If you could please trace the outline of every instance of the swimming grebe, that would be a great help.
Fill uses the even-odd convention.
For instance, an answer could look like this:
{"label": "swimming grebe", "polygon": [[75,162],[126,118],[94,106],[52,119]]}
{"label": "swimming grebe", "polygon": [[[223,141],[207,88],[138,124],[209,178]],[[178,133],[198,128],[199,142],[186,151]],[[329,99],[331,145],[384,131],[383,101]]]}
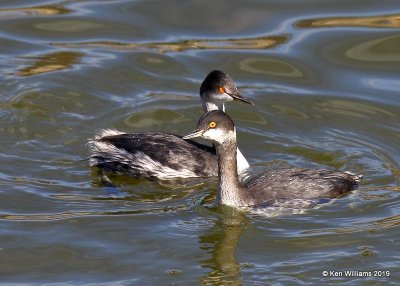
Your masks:
{"label": "swimming grebe", "polygon": [[[113,130],[103,130],[87,143],[90,151],[89,162],[90,166],[95,166],[102,170],[137,177],[160,180],[172,180],[181,178],[200,177],[214,177],[218,175],[217,159],[213,147],[190,141],[183,140],[181,136],[160,132],[132,133],[124,133]],[[200,95],[203,106],[205,112],[213,110],[225,110],[224,103],[233,100],[241,101],[253,105],[253,103],[240,95],[233,79],[225,73],[221,71],[214,70],[207,75],[200,88]],[[244,172],[250,165],[239,150],[237,150],[237,166],[239,173]]]}
{"label": "swimming grebe", "polygon": [[237,146],[235,125],[231,118],[222,111],[215,110],[207,113],[200,118],[196,130],[182,138],[187,139],[198,137],[202,137],[213,141],[216,149],[218,160],[218,168],[219,184],[217,198],[219,203],[236,207],[249,206],[257,206],[270,203],[283,199],[302,199],[333,198],[348,192],[359,184],[361,177],[348,173],[335,172],[327,170],[320,170],[296,168],[290,169],[270,170],[251,178],[242,184],[238,179],[236,163],[236,150]]}

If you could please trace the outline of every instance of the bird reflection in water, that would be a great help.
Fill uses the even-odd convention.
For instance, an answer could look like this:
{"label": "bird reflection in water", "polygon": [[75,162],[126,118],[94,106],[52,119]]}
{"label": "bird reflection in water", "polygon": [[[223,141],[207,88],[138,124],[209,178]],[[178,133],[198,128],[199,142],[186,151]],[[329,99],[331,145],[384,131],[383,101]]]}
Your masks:
{"label": "bird reflection in water", "polygon": [[240,238],[248,222],[248,219],[242,211],[228,206],[221,205],[216,208],[218,218],[212,228],[206,233],[199,238],[201,245],[201,249],[207,250],[212,254],[212,258],[202,261],[201,262],[202,267],[211,269],[207,276],[203,278],[202,285],[215,284],[225,285],[227,282],[231,285],[242,285],[242,278],[239,264],[236,259],[236,249]]}

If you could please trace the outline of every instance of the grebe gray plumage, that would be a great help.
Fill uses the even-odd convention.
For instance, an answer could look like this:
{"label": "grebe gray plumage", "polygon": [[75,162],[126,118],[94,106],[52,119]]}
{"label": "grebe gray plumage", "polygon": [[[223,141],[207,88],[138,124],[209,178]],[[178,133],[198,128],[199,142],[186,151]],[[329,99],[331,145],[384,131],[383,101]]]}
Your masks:
{"label": "grebe gray plumage", "polygon": [[[202,177],[216,177],[218,173],[217,160],[214,147],[207,146],[196,142],[183,140],[181,136],[160,132],[123,133],[113,130],[103,130],[87,143],[90,151],[89,162],[90,166],[95,167],[107,172],[112,172],[136,177],[160,180],[172,180],[181,178]],[[254,105],[253,103],[240,95],[233,79],[222,71],[214,70],[207,75],[200,88],[200,95],[204,111],[219,110],[225,111],[224,102],[235,100]],[[237,166],[239,173],[244,172],[250,165],[239,150],[237,150]]]}
{"label": "grebe gray plumage", "polygon": [[334,198],[350,191],[357,186],[361,179],[361,176],[357,176],[350,173],[334,172],[335,171],[297,168],[290,169],[270,170],[249,179],[244,183],[240,182],[237,174],[236,153],[237,146],[235,125],[231,118],[223,112],[218,110],[214,110],[203,115],[200,119],[197,126],[197,130],[183,137],[185,139],[200,137],[213,141],[216,149],[218,160],[218,170],[219,182],[217,198],[219,203],[236,207],[257,206],[275,202],[276,200],[299,199]]}

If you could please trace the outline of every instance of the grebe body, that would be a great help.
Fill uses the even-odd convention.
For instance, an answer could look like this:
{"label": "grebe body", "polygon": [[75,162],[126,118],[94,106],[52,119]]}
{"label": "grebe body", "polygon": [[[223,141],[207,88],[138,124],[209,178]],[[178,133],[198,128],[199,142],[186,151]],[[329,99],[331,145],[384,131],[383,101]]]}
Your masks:
{"label": "grebe body", "polygon": [[200,137],[213,141],[217,153],[218,161],[218,172],[219,179],[217,199],[219,203],[236,207],[258,206],[274,202],[278,200],[303,199],[334,198],[350,191],[357,186],[362,177],[345,172],[338,172],[327,170],[320,170],[300,168],[273,170],[267,171],[247,180],[243,183],[240,182],[237,174],[236,153],[237,146],[235,125],[230,117],[222,111],[215,110],[207,113],[201,117],[198,123],[197,130],[183,137],[185,139]]}

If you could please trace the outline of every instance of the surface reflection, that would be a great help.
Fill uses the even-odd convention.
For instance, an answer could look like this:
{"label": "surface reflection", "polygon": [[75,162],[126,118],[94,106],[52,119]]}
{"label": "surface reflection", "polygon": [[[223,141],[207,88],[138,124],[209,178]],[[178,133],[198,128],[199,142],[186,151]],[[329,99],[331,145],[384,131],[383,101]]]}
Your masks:
{"label": "surface reflection", "polygon": [[301,28],[310,28],[333,27],[362,27],[385,28],[400,28],[400,14],[393,14],[391,15],[387,15],[367,17],[333,17],[321,18],[309,19],[298,21],[295,25]]}
{"label": "surface reflection", "polygon": [[109,41],[96,41],[88,42],[66,43],[54,43],[53,46],[70,47],[103,48],[117,50],[133,50],[140,49],[145,50],[150,49],[154,49],[161,53],[172,52],[180,52],[188,50],[215,49],[223,50],[232,49],[244,49],[249,50],[268,49],[273,48],[288,41],[289,37],[285,35],[286,36],[277,36],[265,37],[249,38],[227,39],[212,39],[188,40],[172,42],[137,43],[129,43]]}
{"label": "surface reflection", "polygon": [[29,76],[46,73],[69,68],[77,64],[79,64],[81,59],[85,54],[80,52],[62,51],[63,52],[58,52],[46,54],[41,56],[33,57],[24,57],[23,59],[30,60],[34,62],[30,65],[18,71],[17,74],[19,76]]}
{"label": "surface reflection", "polygon": [[255,58],[249,58],[241,61],[240,64],[240,68],[245,71],[252,73],[259,73],[269,75],[285,77],[296,77],[300,78],[300,77],[304,76],[303,72],[298,68],[292,64],[277,59]]}
{"label": "surface reflection", "polygon": [[372,116],[383,115],[381,116],[395,117],[395,115],[389,111],[381,108],[377,106],[370,104],[341,99],[326,99],[328,100],[323,100],[319,102],[314,103],[314,109],[318,111],[322,111],[327,113],[331,113],[339,115],[345,115],[350,117],[367,118],[371,118]]}
{"label": "surface reflection", "polygon": [[[0,4],[0,87],[0,136],[1,140],[0,161],[0,274],[2,285],[102,284],[123,285],[241,285],[309,285],[321,280],[331,283],[351,285],[372,284],[397,285],[400,260],[394,249],[399,249],[400,200],[400,134],[399,79],[400,65],[399,4],[395,1],[292,1],[174,1],[177,5],[167,5],[161,1],[96,0],[2,0]],[[365,180],[359,190],[322,207],[308,210],[300,214],[279,209],[253,213],[226,214],[220,207],[214,207],[216,182],[159,183],[116,176],[110,178],[112,186],[102,184],[87,166],[85,143],[99,128],[113,128],[124,131],[169,131],[181,134],[192,129],[198,120],[199,110],[198,92],[202,78],[213,69],[222,69],[233,76],[244,95],[256,102],[254,110],[231,104],[228,111],[237,122],[241,148],[256,172],[266,168],[301,167],[340,169],[365,174]],[[338,264],[343,269],[390,270],[393,277],[321,277],[322,270],[335,269]]]}
{"label": "surface reflection", "polygon": [[24,7],[14,8],[1,8],[0,11],[0,18],[8,18],[28,16],[50,16],[66,14],[73,12],[71,10],[61,6],[47,5],[45,6]]}
{"label": "surface reflection", "polygon": [[202,262],[202,267],[211,269],[207,276],[203,278],[203,285],[211,284],[224,285],[229,282],[233,285],[241,285],[242,281],[240,266],[236,259],[236,249],[241,236],[248,220],[244,213],[234,208],[226,206],[218,206],[218,212],[223,215],[216,221],[214,226],[207,233],[200,236],[199,240],[202,248],[210,251],[212,255],[211,259]]}
{"label": "surface reflection", "polygon": [[400,61],[400,52],[398,48],[400,43],[400,36],[390,36],[392,37],[387,37],[370,40],[360,43],[350,48],[346,52],[346,57],[357,60],[375,62],[387,62]]}

